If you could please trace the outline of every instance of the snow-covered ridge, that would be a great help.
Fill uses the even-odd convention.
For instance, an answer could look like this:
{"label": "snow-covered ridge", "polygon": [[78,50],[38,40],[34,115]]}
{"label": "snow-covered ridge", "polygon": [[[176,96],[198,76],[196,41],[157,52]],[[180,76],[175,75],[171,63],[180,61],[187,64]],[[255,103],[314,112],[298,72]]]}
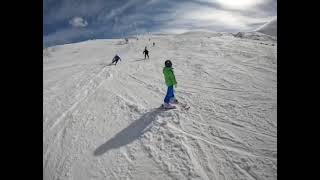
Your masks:
{"label": "snow-covered ridge", "polygon": [[269,22],[263,25],[256,30],[258,32],[259,32],[272,36],[277,37],[277,17],[276,17]]}
{"label": "snow-covered ridge", "polygon": [[270,21],[266,23],[260,27],[253,31],[247,32],[239,32],[233,35],[236,36],[234,37],[241,38],[254,40],[263,41],[268,41],[272,43],[270,44],[275,44],[277,41],[277,17],[276,17]]}
{"label": "snow-covered ridge", "polygon": [[248,39],[262,41],[271,41],[275,43],[277,42],[277,37],[268,35],[263,33],[257,32],[240,32],[234,35],[235,37]]}

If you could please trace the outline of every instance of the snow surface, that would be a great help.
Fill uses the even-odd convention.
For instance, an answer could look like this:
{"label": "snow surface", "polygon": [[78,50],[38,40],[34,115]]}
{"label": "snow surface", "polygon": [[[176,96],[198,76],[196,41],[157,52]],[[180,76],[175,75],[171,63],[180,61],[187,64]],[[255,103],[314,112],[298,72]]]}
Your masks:
{"label": "snow surface", "polygon": [[[230,180],[277,179],[277,42],[260,33],[254,34],[263,39],[257,40],[244,36],[240,39],[229,33],[190,32],[178,35],[171,35],[140,37],[139,40],[129,39],[129,43],[125,45],[124,40],[93,40],[79,43],[50,47],[43,51],[44,100],[43,121],[43,167],[45,180],[86,180],[97,179],[120,180],[124,179],[143,180],[177,179]],[[162,70],[165,59],[172,59],[178,85],[175,96],[182,102],[187,103],[192,107],[187,111],[180,108],[173,110],[165,111],[157,109],[163,101],[166,91]],[[108,64],[117,52],[122,59],[116,66]],[[146,45],[150,52],[150,59],[144,61],[142,51]],[[157,43],[155,47],[151,47],[153,42]]]}

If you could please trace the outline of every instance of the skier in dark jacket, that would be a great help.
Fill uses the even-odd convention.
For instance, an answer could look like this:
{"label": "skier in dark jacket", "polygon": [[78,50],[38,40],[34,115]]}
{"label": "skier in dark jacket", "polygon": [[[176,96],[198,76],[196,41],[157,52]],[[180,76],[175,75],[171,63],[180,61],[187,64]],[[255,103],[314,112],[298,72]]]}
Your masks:
{"label": "skier in dark jacket", "polygon": [[114,58],[113,59],[111,64],[113,64],[115,61],[115,66],[117,64],[120,59],[121,62],[121,58],[116,54]]}
{"label": "skier in dark jacket", "polygon": [[144,49],[143,53],[145,56],[145,60],[146,58],[147,55],[149,60],[149,50],[148,52],[147,47],[145,47],[145,51]]}

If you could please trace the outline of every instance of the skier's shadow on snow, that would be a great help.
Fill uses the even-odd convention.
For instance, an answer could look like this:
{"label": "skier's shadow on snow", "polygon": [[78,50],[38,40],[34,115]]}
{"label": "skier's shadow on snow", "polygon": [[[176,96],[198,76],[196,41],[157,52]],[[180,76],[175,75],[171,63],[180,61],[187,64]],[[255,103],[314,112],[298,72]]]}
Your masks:
{"label": "skier's shadow on snow", "polygon": [[116,149],[120,147],[124,146],[132,142],[140,137],[150,128],[147,128],[150,123],[152,123],[160,113],[164,111],[158,108],[156,108],[148,112],[138,119],[136,120],[127,127],[118,133],[112,138],[105,143],[100,146],[94,151],[94,155],[97,156],[101,155],[107,152],[112,149]]}
{"label": "skier's shadow on snow", "polygon": [[131,62],[135,62],[147,60],[143,58],[141,58],[139,59],[134,60]]}

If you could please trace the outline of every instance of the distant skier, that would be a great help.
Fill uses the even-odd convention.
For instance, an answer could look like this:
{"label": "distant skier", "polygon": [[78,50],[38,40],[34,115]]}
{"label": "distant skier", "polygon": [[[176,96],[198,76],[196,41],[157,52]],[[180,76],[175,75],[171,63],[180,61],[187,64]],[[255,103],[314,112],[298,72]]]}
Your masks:
{"label": "distant skier", "polygon": [[143,53],[145,56],[145,60],[147,55],[148,59],[149,59],[149,50],[148,52],[147,47],[145,47],[145,51],[144,49]]}
{"label": "distant skier", "polygon": [[121,62],[121,58],[116,54],[114,58],[113,59],[111,64],[115,63],[115,66],[117,64],[120,59]]}
{"label": "distant skier", "polygon": [[165,80],[165,82],[167,86],[167,93],[164,99],[164,102],[163,107],[167,109],[176,108],[175,106],[171,105],[171,103],[173,104],[177,104],[178,102],[175,98],[174,94],[174,90],[173,86],[175,86],[175,88],[177,88],[177,84],[173,70],[172,66],[172,62],[170,60],[166,60],[165,63],[165,67],[163,68],[163,72]]}
{"label": "distant skier", "polygon": [[153,46],[155,46],[155,42],[153,42]]}

